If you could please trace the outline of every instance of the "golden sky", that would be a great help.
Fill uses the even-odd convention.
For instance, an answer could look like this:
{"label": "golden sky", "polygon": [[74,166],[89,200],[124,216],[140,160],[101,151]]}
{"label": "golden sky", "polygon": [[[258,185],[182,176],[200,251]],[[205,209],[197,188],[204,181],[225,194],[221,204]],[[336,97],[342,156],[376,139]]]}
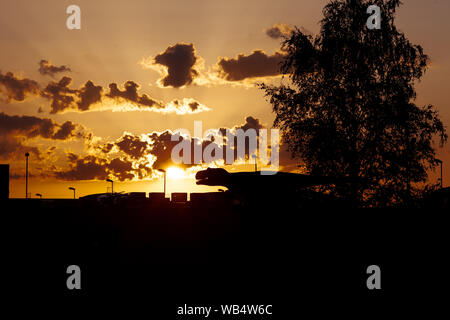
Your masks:
{"label": "golden sky", "polygon": [[[103,178],[108,175],[116,180],[115,191],[162,191],[162,175],[150,169],[156,166],[170,168],[162,148],[167,145],[166,134],[185,127],[192,132],[195,119],[203,122],[203,128],[271,127],[274,116],[263,92],[254,85],[256,81],[279,81],[279,76],[272,68],[280,59],[280,40],[273,31],[281,31],[294,25],[314,35],[318,33],[322,10],[327,1],[309,0],[280,1],[252,0],[204,0],[182,1],[178,0],[76,1],[47,0],[35,1],[18,0],[12,1],[0,0],[0,126],[0,163],[11,163],[11,197],[24,197],[24,152],[30,151],[30,194],[42,193],[46,198],[71,197],[68,187],[76,187],[78,196],[105,191],[108,185]],[[450,0],[407,0],[397,13],[397,25],[413,43],[422,45],[431,59],[431,66],[417,87],[418,105],[431,104],[436,106],[446,126],[450,125],[450,107],[448,99],[450,72],[450,19]],[[168,179],[168,192],[218,190],[214,188],[196,186],[193,177],[195,167],[182,174],[171,174]],[[69,30],[66,26],[66,7],[76,3],[81,9],[81,30]],[[449,146],[437,155],[444,160],[444,182],[450,181],[450,171],[445,169],[450,161]],[[231,170],[252,170],[252,164],[227,167]],[[293,163],[286,160],[283,170],[294,170]],[[436,171],[429,176],[434,181],[437,175]]]}

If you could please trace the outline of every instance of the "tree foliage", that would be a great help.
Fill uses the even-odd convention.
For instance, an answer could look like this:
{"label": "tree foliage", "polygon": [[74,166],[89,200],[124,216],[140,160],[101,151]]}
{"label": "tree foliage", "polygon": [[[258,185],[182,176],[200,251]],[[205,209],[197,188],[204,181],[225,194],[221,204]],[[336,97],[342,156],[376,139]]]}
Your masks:
{"label": "tree foliage", "polygon": [[[282,48],[288,56],[282,67],[283,74],[289,74],[289,81],[278,86],[262,84],[261,87],[269,98],[276,116],[274,126],[281,129],[283,138],[295,156],[299,156],[311,175],[331,175],[351,178],[352,183],[342,186],[336,186],[331,190],[341,196],[347,197],[359,205],[376,206],[405,203],[426,179],[428,170],[436,166],[434,142],[445,143],[448,136],[434,106],[419,106],[415,104],[416,93],[414,87],[416,81],[420,80],[426,70],[429,59],[420,45],[413,45],[395,25],[395,13],[401,2],[397,0],[333,0],[324,7],[320,34],[313,38],[296,29],[290,37],[285,38]],[[365,12],[371,3],[380,6],[382,16],[381,29],[370,30],[365,26],[369,15]]]}

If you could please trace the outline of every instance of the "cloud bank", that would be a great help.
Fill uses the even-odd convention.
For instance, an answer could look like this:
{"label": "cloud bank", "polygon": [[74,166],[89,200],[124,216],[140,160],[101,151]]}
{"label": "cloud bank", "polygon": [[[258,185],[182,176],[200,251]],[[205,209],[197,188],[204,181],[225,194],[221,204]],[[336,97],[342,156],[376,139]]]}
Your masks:
{"label": "cloud bank", "polygon": [[280,52],[276,52],[272,55],[267,55],[263,50],[255,50],[250,55],[240,54],[235,58],[220,58],[217,64],[218,70],[220,77],[228,81],[241,81],[247,79],[276,76],[281,75],[280,67],[286,57],[284,53]]}
{"label": "cloud bank", "polygon": [[8,103],[14,100],[17,101],[24,101],[28,95],[37,95],[39,92],[39,86],[37,82],[33,80],[26,78],[22,79],[16,76],[11,72],[4,74],[0,71],[0,99],[7,103]]}
{"label": "cloud bank", "polygon": [[89,138],[83,127],[70,121],[59,124],[50,119],[40,118],[32,116],[12,116],[2,112],[0,115],[0,159],[21,159],[26,151],[32,153],[40,160],[41,152],[38,147],[27,146],[31,139],[36,138],[41,138],[51,140],[57,140],[62,141],[69,140],[73,138]]}

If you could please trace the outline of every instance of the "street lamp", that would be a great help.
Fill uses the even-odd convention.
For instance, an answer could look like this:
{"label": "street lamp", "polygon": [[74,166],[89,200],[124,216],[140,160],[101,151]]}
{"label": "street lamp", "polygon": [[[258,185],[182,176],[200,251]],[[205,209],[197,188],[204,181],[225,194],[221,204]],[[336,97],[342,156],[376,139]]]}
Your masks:
{"label": "street lamp", "polygon": [[76,191],[77,190],[73,187],[69,187],[68,189],[73,191],[73,198],[76,199],[75,193]]}
{"label": "street lamp", "polygon": [[41,200],[42,198],[42,194],[36,193],[36,196],[40,197]]}
{"label": "street lamp", "polygon": [[164,173],[164,197],[166,194],[166,170],[162,169],[156,169],[156,170]]}
{"label": "street lamp", "polygon": [[436,159],[436,160],[440,165],[440,176],[441,190],[443,187],[443,161],[439,159]]}
{"label": "street lamp", "polygon": [[113,185],[114,187],[114,181],[110,179],[107,179],[106,181],[111,183],[112,185],[112,190],[111,188],[112,193],[111,191],[112,195],[114,192]]}
{"label": "street lamp", "polygon": [[28,199],[28,158],[30,154],[27,152],[26,154],[25,152],[26,162],[26,195],[25,199]]}

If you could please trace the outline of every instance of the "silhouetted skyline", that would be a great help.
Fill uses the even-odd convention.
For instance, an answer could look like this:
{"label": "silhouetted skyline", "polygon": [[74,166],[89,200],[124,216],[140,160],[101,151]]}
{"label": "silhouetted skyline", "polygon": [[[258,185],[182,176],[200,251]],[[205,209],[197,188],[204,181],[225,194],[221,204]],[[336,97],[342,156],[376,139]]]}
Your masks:
{"label": "silhouetted skyline", "polygon": [[[328,1],[223,1],[169,4],[165,1],[134,1],[132,6],[122,3],[104,7],[88,1],[77,2],[84,14],[81,30],[67,30],[65,23],[67,16],[64,5],[48,0],[48,5],[19,1],[4,4],[0,19],[5,27],[0,30],[0,44],[3,49],[0,53],[0,127],[0,163],[9,163],[11,167],[11,197],[23,197],[25,186],[25,152],[30,152],[30,170],[29,193],[54,198],[62,198],[71,196],[70,186],[75,187],[79,196],[107,191],[104,180],[109,177],[114,178],[118,191],[160,191],[163,182],[162,175],[148,169],[177,167],[168,163],[168,155],[163,152],[172,131],[178,128],[193,129],[193,120],[202,120],[205,128],[272,127],[274,115],[262,91],[254,85],[256,81],[278,84],[281,74],[276,67],[284,55],[280,50],[281,36],[289,33],[295,25],[308,34],[317,35],[323,7]],[[450,23],[446,17],[450,4],[445,1],[426,2],[418,0],[410,0],[400,7],[397,14],[397,25],[413,43],[421,44],[431,59],[431,66],[417,87],[418,105],[433,104],[439,111],[445,125],[450,124],[450,110],[446,93],[447,81],[450,77],[447,34]],[[194,178],[197,168],[177,177],[168,177],[168,190],[175,192],[217,191],[213,188],[197,186]],[[282,171],[303,173],[283,147],[280,154]],[[444,184],[450,180],[450,170],[446,170],[450,157],[447,149],[438,151],[437,157],[444,161]],[[230,171],[253,171],[253,162],[225,168]],[[438,170],[430,175],[430,182],[437,182]],[[158,144],[154,150],[148,144],[150,140]],[[116,16],[117,11],[122,12],[119,20]],[[151,22],[146,13],[152,14]],[[13,90],[14,83],[20,90]]]}

